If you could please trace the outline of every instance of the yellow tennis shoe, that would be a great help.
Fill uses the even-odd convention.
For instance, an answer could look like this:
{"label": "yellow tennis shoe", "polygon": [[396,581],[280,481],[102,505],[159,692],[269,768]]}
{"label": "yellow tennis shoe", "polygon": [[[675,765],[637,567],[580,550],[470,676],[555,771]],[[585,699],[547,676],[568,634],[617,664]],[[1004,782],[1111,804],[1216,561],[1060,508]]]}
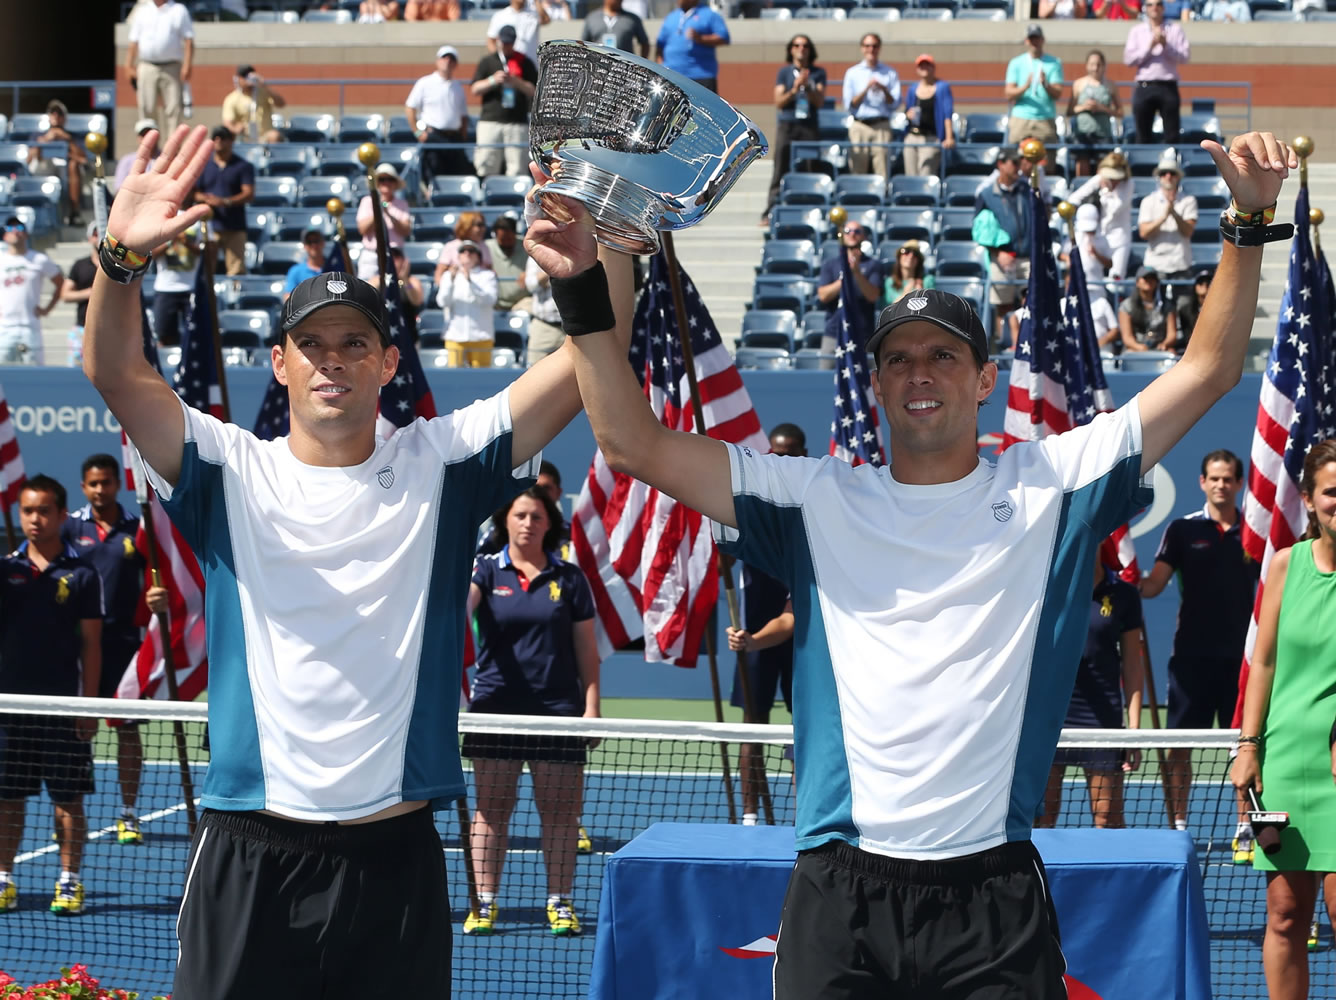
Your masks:
{"label": "yellow tennis shoe", "polygon": [[84,908],[84,888],[81,882],[72,880],[57,881],[55,894],[50,905],[50,911],[55,914],[62,915],[77,915],[82,913]]}
{"label": "yellow tennis shoe", "polygon": [[481,903],[477,911],[471,910],[464,924],[463,933],[467,935],[491,935],[494,930],[494,925],[499,917],[499,908],[493,903]]}
{"label": "yellow tennis shoe", "polygon": [[553,935],[560,936],[578,936],[583,932],[577,915],[570,899],[566,898],[561,898],[554,902],[549,902],[547,906],[547,915],[549,922],[549,927]]}
{"label": "yellow tennis shoe", "polygon": [[588,854],[592,853],[592,841],[586,829],[582,825],[578,827],[577,843],[576,847],[577,853],[584,854]]}
{"label": "yellow tennis shoe", "polygon": [[0,881],[0,913],[11,912],[18,909],[18,892],[16,884],[11,878]]}

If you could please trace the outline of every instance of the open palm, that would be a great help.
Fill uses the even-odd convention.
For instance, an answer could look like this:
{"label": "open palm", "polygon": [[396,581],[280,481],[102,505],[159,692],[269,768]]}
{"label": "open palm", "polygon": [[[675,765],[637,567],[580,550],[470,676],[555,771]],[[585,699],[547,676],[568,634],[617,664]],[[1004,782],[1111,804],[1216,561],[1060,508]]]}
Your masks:
{"label": "open palm", "polygon": [[1271,132],[1251,132],[1235,137],[1227,150],[1217,142],[1206,140],[1200,144],[1211,155],[1238,208],[1251,213],[1267,208],[1277,202],[1282,185],[1290,170],[1299,167],[1298,156],[1289,145],[1279,140]]}
{"label": "open palm", "polygon": [[131,251],[145,254],[171,240],[207,215],[210,210],[205,204],[181,210],[193,190],[211,153],[211,146],[206,140],[207,131],[202,125],[192,128],[182,124],[170,138],[156,161],[152,161],[152,153],[157,137],[157,132],[149,132],[142,137],[131,172],[117,191],[107,222],[107,231]]}

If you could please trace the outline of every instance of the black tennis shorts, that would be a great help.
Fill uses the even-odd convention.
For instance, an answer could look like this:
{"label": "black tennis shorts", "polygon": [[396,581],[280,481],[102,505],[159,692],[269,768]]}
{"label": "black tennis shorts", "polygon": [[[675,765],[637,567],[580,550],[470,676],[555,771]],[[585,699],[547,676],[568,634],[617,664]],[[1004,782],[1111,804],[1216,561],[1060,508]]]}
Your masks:
{"label": "black tennis shorts", "polygon": [[1008,843],[977,854],[944,861],[910,861],[871,854],[844,844],[829,844],[800,854],[786,894],[776,956],[775,1000],[894,1000],[929,997],[939,1000],[1065,1000],[1065,961],[1060,948],[1057,922],[1040,856],[1029,841]]}
{"label": "black tennis shorts", "polygon": [[1202,729],[1219,727],[1230,728],[1237,700],[1241,658],[1171,656],[1168,666],[1169,681],[1167,723],[1168,728]]}
{"label": "black tennis shorts", "polygon": [[586,764],[588,737],[526,734],[466,733],[462,741],[461,756],[471,759],[513,760],[576,764]]}
{"label": "black tennis shorts", "polygon": [[18,800],[40,794],[44,783],[52,802],[59,804],[73,803],[94,791],[93,764],[90,741],[82,740],[76,735],[74,719],[16,714],[0,716],[0,800]]}
{"label": "black tennis shorts", "polygon": [[434,997],[450,998],[452,935],[443,851],[428,807],[408,814],[368,824],[302,823],[251,812],[205,811],[194,837],[177,928],[181,952],[172,995],[191,1000],[241,1000],[245,998],[314,996],[360,1000],[393,992],[389,984],[418,984]]}

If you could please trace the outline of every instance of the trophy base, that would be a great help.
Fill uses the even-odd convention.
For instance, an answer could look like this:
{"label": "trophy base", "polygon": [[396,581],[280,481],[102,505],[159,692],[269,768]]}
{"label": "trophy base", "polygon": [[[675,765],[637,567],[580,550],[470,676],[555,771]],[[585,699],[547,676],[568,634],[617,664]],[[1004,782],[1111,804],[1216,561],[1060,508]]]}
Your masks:
{"label": "trophy base", "polygon": [[602,244],[623,253],[653,255],[660,250],[659,226],[669,205],[665,200],[642,187],[605,170],[580,161],[563,159],[559,155],[545,158],[541,166],[552,173],[554,179],[543,187],[543,191],[562,195],[581,202],[595,219],[596,239]]}

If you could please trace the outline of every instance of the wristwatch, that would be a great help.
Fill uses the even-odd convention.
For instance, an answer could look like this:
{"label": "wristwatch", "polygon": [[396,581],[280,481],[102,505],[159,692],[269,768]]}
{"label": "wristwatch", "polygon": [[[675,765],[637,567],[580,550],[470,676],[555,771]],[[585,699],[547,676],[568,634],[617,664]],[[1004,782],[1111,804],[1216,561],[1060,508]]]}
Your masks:
{"label": "wristwatch", "polygon": [[1230,206],[1221,216],[1219,230],[1223,238],[1237,247],[1254,247],[1291,238],[1294,232],[1293,224],[1272,224],[1276,208],[1275,204],[1255,213],[1245,213],[1231,200]]}
{"label": "wristwatch", "polygon": [[128,285],[145,274],[152,259],[152,253],[142,255],[129,250],[107,232],[97,247],[101,269],[115,282]]}

